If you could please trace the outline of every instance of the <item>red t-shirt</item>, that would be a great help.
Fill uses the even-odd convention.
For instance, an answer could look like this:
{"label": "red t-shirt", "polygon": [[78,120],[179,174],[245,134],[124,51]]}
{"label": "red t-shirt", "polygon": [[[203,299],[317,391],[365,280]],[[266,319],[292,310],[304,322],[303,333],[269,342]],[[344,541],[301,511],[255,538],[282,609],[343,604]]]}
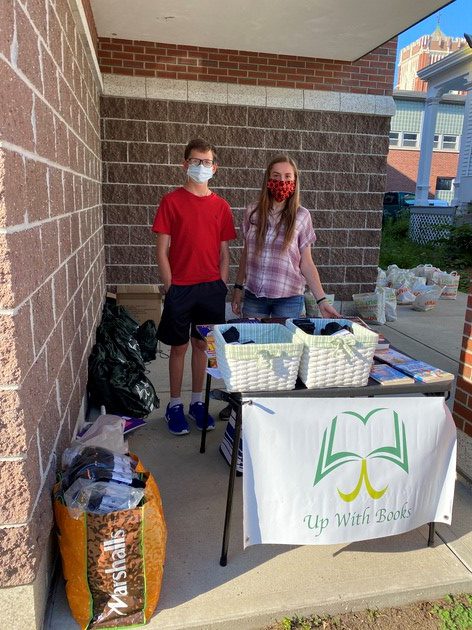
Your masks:
{"label": "red t-shirt", "polygon": [[215,193],[201,198],[181,187],[163,197],[157,210],[152,229],[153,231],[170,235],[169,259],[172,275],[172,284],[187,285],[214,281],[220,279],[220,252],[221,242],[237,238],[232,213],[229,204]]}

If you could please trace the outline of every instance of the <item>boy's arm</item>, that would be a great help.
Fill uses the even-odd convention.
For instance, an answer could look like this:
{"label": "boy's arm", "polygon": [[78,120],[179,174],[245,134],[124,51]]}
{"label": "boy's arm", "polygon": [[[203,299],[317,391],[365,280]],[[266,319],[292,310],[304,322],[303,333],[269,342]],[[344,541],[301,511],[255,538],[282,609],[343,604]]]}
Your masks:
{"label": "boy's arm", "polygon": [[162,233],[157,233],[156,254],[160,278],[164,286],[164,293],[166,293],[171,285],[172,277],[168,254],[170,242],[170,235]]}
{"label": "boy's arm", "polygon": [[229,262],[230,258],[229,251],[229,245],[228,241],[222,241],[220,248],[220,272],[221,278],[227,285],[229,277]]}

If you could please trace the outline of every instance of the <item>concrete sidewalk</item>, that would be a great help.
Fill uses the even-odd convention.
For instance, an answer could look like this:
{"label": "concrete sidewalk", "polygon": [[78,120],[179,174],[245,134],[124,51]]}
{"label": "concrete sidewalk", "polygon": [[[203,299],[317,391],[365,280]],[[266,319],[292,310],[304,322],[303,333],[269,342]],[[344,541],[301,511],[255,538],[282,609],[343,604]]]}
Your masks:
{"label": "concrete sidewalk", "polygon": [[[207,454],[199,454],[200,433],[194,430],[187,436],[178,439],[168,433],[162,416],[168,400],[167,360],[160,358],[152,363],[151,374],[161,399],[161,409],[150,418],[148,425],[133,435],[129,445],[156,477],[161,491],[169,533],[163,586],[157,612],[148,627],[158,629],[250,629],[263,628],[284,616],[334,613],[353,609],[383,607],[460,592],[472,592],[472,493],[466,485],[457,481],[452,526],[438,525],[434,548],[427,548],[427,526],[402,535],[345,545],[307,546],[258,545],[243,550],[241,478],[236,479],[231,535],[227,567],[220,567],[219,562],[229,469],[217,451],[225,426],[219,421],[216,430],[208,434]],[[466,296],[461,295],[457,301],[441,301],[437,310],[419,314],[406,307],[399,308],[399,320],[380,328],[397,348],[449,371],[457,372],[465,310]],[[71,618],[62,583],[58,581],[44,628],[48,630],[71,630],[78,627]],[[223,404],[211,401],[211,412],[216,415]],[[189,391],[189,376],[187,372],[184,388]]]}

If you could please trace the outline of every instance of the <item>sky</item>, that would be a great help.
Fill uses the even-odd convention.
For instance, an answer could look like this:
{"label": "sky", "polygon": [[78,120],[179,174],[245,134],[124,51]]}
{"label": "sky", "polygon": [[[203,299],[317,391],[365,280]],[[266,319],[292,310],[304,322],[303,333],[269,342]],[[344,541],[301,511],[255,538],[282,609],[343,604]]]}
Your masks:
{"label": "sky", "polygon": [[[450,4],[401,34],[398,37],[398,51],[421,36],[426,34],[430,34],[435,30],[439,15],[439,21],[440,27],[444,34],[452,37],[463,36],[464,32],[472,33],[472,0],[456,0]],[[396,78],[397,70],[396,68],[395,79],[396,84]]]}

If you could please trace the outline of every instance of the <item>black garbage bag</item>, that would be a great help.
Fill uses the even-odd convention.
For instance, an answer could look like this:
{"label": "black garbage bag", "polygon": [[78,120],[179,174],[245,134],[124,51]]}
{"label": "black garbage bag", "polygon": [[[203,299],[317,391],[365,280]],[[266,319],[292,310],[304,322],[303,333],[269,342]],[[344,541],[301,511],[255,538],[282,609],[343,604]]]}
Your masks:
{"label": "black garbage bag", "polygon": [[127,328],[121,319],[115,318],[114,319],[108,318],[98,326],[96,336],[97,342],[101,343],[107,347],[113,354],[119,351],[126,357],[127,362],[133,363],[143,371],[145,368],[143,357],[136,337],[129,333]]}
{"label": "black garbage bag", "polygon": [[115,324],[115,320],[119,320],[130,335],[135,335],[139,327],[139,324],[123,306],[114,304],[105,303],[102,318],[102,324],[110,321]]}
{"label": "black garbage bag", "polygon": [[144,362],[148,362],[156,359],[157,343],[158,343],[157,334],[157,327],[154,320],[148,319],[139,328],[136,334],[136,338],[138,342]]}
{"label": "black garbage bag", "polygon": [[98,406],[105,405],[107,412],[138,417],[147,417],[154,409],[159,407],[160,402],[153,385],[141,369],[131,362],[124,363],[108,353],[109,347],[101,343],[96,343],[93,348],[89,360],[88,387],[92,402]]}

